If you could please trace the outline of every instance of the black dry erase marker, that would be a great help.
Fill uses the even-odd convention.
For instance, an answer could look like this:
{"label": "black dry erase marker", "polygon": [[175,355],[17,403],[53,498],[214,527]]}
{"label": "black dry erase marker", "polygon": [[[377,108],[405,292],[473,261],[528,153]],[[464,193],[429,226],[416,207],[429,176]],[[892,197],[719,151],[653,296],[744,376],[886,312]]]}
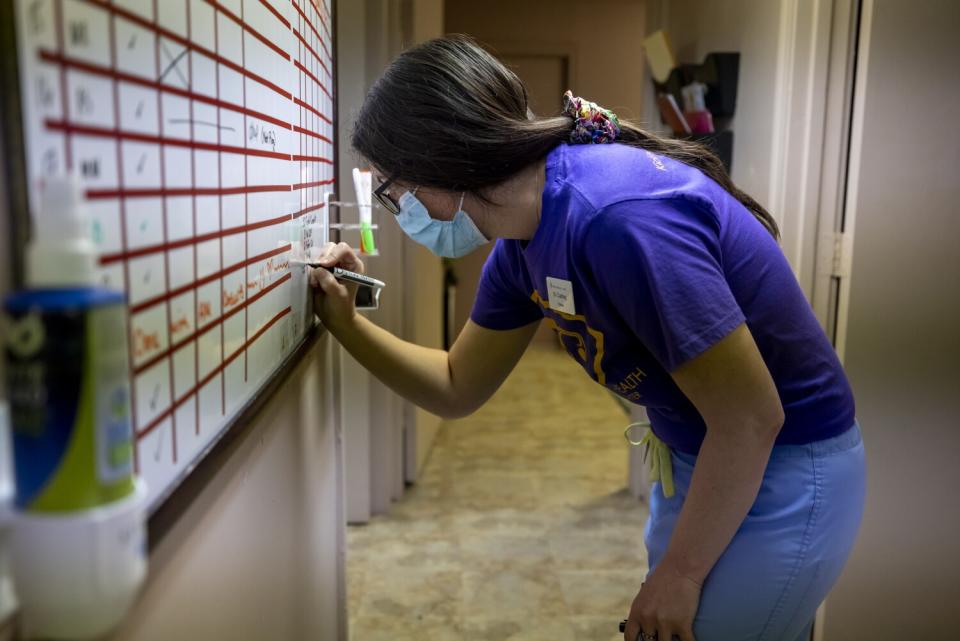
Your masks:
{"label": "black dry erase marker", "polygon": [[384,282],[356,272],[345,270],[339,267],[330,267],[317,263],[307,262],[305,264],[313,268],[322,268],[331,272],[335,278],[375,288],[385,288]]}
{"label": "black dry erase marker", "polygon": [[331,267],[316,263],[307,262],[303,264],[315,268],[322,268],[332,273],[334,277],[340,280],[352,282],[360,285],[356,291],[355,304],[357,309],[378,309],[380,293],[385,286],[384,282],[365,275],[335,267]]}

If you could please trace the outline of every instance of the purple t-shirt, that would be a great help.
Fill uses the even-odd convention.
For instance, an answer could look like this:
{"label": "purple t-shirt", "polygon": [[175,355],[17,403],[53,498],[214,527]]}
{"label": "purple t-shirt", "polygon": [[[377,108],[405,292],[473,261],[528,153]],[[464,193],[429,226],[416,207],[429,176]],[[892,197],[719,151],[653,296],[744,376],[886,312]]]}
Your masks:
{"label": "purple t-shirt", "polygon": [[565,348],[592,378],[629,401],[646,406],[655,434],[673,448],[696,454],[705,433],[705,424],[696,409],[676,385],[669,373],[718,342],[745,321],[775,382],[786,415],[777,443],[806,443],[840,434],[854,423],[854,399],[840,362],[821,328],[777,242],[740,202],[694,167],[627,145],[560,145],[548,153],[540,225],[531,241],[498,240],[484,267],[471,320],[494,331],[512,329],[543,319],[556,331]]}

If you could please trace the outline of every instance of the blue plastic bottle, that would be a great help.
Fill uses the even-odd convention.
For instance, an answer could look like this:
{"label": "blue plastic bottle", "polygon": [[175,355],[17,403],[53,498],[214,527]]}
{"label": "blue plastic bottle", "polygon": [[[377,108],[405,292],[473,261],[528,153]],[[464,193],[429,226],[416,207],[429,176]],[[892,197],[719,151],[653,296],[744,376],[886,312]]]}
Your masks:
{"label": "blue plastic bottle", "polygon": [[125,295],[96,286],[95,255],[79,185],[74,179],[57,179],[45,183],[39,215],[34,218],[33,241],[27,251],[27,289],[12,294],[5,299],[6,324],[5,351],[16,488],[15,504],[27,512],[66,512],[87,509],[116,501],[134,492],[133,461],[133,439],[130,413]]}

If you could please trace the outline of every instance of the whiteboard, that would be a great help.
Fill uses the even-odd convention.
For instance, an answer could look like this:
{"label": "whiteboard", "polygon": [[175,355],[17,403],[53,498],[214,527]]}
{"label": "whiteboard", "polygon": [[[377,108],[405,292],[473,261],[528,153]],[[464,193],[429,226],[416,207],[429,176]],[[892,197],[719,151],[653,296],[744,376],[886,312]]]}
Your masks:
{"label": "whiteboard", "polygon": [[37,211],[37,186],[44,176],[76,172],[84,183],[99,257],[99,281],[127,292],[135,469],[148,483],[153,510],[235,420],[244,407],[305,338],[313,324],[304,266],[290,264],[291,253],[325,237],[324,193],[334,191],[334,72],[330,0],[16,0],[15,8],[27,180],[31,211]]}

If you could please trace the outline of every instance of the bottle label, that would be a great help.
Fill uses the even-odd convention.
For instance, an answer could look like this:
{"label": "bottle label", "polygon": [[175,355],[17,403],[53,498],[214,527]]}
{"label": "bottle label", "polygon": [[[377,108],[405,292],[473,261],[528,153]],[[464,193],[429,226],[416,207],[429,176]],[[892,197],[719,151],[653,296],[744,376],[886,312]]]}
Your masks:
{"label": "bottle label", "polygon": [[108,503],[128,495],[134,489],[132,470],[133,441],[130,414],[125,308],[121,303],[83,308],[51,311],[38,308],[9,315],[6,343],[7,385],[12,430],[17,507],[30,511],[57,512],[84,509]]}

